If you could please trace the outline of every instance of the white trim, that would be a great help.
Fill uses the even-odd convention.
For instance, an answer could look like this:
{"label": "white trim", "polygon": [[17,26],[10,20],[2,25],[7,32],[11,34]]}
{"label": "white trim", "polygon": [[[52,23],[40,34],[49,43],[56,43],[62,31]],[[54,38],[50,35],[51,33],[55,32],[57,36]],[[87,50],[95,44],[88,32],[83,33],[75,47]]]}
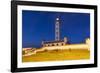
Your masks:
{"label": "white trim", "polygon": [[[17,34],[18,32],[18,41],[17,45],[18,43],[18,48],[17,52],[18,60],[17,58],[18,62],[17,60],[18,66],[18,68],[29,67],[35,67],[46,66],[50,66],[65,65],[70,65],[83,64],[87,64],[94,63],[94,10],[90,9],[83,9],[69,8],[65,8],[51,7],[44,7],[40,6],[42,7],[38,6],[27,6],[19,5],[18,8],[18,13],[17,11],[18,17],[17,21],[18,19],[17,23],[18,22],[17,26],[18,24]],[[83,13],[90,13],[90,22],[91,26],[90,27],[90,31],[93,33],[90,33],[91,45],[90,52],[91,50],[90,55],[90,60],[77,60],[63,61],[58,61],[54,62],[56,61],[44,62],[32,62],[28,63],[30,62],[24,63],[22,63],[22,10],[31,10],[35,11],[33,10],[38,11],[47,11],[62,12],[68,12]]]}

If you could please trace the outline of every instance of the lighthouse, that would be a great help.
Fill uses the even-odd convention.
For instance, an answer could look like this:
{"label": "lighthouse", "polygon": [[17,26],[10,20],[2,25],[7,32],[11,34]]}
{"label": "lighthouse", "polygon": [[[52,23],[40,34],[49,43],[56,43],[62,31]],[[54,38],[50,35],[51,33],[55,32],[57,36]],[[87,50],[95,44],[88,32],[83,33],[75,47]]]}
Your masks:
{"label": "lighthouse", "polygon": [[42,41],[42,46],[45,47],[57,46],[61,46],[66,45],[67,41],[68,41],[66,37],[65,36],[63,40],[60,39],[60,24],[61,26],[60,22],[60,18],[58,16],[55,20],[55,40],[51,41]]}
{"label": "lighthouse", "polygon": [[55,29],[55,41],[59,41],[60,39],[60,21],[59,17],[56,18]]}

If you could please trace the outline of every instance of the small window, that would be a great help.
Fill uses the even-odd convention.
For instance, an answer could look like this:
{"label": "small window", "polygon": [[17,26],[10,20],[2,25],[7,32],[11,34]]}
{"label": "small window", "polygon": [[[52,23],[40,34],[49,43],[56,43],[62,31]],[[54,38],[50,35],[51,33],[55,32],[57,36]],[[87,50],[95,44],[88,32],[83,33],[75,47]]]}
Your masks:
{"label": "small window", "polygon": [[54,46],[54,44],[51,45]]}

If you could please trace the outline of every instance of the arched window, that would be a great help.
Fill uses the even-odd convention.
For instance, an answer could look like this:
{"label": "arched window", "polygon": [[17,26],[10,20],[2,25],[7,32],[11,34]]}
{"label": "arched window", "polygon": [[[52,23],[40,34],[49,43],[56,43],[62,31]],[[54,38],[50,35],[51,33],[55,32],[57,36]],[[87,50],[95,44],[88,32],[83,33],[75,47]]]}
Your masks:
{"label": "arched window", "polygon": [[64,45],[63,42],[62,45]]}
{"label": "arched window", "polygon": [[47,45],[50,46],[50,44]]}
{"label": "arched window", "polygon": [[54,44],[51,45],[54,46]]}

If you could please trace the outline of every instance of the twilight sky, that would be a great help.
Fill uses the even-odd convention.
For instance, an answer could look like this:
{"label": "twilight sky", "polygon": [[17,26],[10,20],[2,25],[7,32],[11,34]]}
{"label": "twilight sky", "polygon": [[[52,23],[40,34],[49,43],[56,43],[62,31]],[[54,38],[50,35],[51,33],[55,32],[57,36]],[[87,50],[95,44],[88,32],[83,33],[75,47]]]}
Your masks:
{"label": "twilight sky", "polygon": [[55,21],[57,16],[61,17],[60,18],[60,39],[64,39],[62,38],[67,37],[70,43],[81,43],[85,42],[85,39],[90,37],[90,14],[86,13],[78,13],[64,12],[66,13],[62,12],[53,12],[39,11],[35,11],[23,10],[22,13],[22,46],[23,48],[28,47],[41,47],[41,44],[42,40],[48,41],[52,41],[55,40]]}

